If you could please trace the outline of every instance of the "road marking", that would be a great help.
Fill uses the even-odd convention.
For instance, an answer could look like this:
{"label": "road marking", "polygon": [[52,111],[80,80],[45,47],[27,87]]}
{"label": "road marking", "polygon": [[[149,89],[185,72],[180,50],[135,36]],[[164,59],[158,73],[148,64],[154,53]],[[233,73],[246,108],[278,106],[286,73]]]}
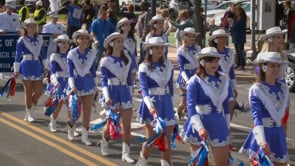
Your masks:
{"label": "road marking", "polygon": [[7,113],[1,112],[0,113],[1,115],[14,121],[35,131],[48,137],[54,140],[71,148],[99,162],[109,166],[116,166],[118,165],[106,159],[102,157],[101,157],[96,154],[82,148],[77,145],[55,135],[37,127],[32,125],[32,124],[25,122]]}
{"label": "road marking", "polygon": [[0,122],[1,122],[29,136],[43,143],[48,145],[57,150],[71,157],[76,160],[77,160],[86,165],[92,166],[96,166],[97,164],[86,159],[77,154],[74,153],[69,150],[68,150],[63,147],[48,140],[29,131],[16,125],[11,122],[4,119],[0,117]]}

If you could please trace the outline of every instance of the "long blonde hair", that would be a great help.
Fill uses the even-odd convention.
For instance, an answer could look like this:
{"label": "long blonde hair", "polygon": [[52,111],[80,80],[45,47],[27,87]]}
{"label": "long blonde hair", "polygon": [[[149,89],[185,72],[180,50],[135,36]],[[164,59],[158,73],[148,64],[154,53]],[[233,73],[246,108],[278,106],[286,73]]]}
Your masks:
{"label": "long blonde hair", "polygon": [[[260,52],[269,52],[270,50],[270,43],[268,41],[264,41],[261,49]],[[281,57],[284,61],[288,60],[287,56],[286,55],[283,51],[283,46],[282,44],[276,52],[279,52],[281,56]]]}

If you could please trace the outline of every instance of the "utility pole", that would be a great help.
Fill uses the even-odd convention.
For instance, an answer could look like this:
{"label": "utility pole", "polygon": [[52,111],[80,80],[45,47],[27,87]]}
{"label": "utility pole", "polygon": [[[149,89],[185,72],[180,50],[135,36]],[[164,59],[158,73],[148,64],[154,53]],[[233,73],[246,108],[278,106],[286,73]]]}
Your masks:
{"label": "utility pole", "polygon": [[257,6],[255,2],[255,0],[251,0],[251,9],[252,7],[251,12],[252,21],[251,28],[251,45],[252,55],[252,59],[254,56],[255,58],[257,53],[256,46],[256,40],[255,36],[256,26],[256,22],[257,20],[255,18],[255,12],[257,8]]}

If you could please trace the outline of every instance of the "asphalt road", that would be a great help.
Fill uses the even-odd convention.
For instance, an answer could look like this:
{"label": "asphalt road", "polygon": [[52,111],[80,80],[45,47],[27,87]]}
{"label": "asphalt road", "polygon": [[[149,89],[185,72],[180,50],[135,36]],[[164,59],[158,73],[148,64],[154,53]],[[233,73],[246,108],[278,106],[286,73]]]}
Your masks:
{"label": "asphalt road", "polygon": [[[22,120],[25,113],[23,88],[21,84],[17,84],[17,90],[15,96],[8,99],[5,97],[0,98],[0,157],[1,165],[17,166],[22,165],[28,165],[32,166],[43,165],[104,165],[129,165],[121,162],[121,140],[110,141],[110,156],[104,157],[100,155],[100,147],[95,145],[87,147],[80,142],[81,138],[80,136],[71,142],[67,140],[66,119],[66,111],[64,107],[58,119],[58,132],[54,133],[50,133],[48,129],[49,118],[43,115],[43,104],[46,99],[44,95],[40,100],[37,107],[37,118],[36,122],[30,124]],[[237,110],[231,125],[231,140],[234,147],[239,148],[249,132],[252,125],[252,121],[250,112],[242,113]],[[294,104],[291,102],[289,125],[287,133],[288,137],[288,145],[291,165],[295,165],[295,134],[293,126],[295,125],[294,114]],[[173,149],[172,158],[173,165],[182,166],[186,166],[190,158],[189,147],[187,144],[183,145],[177,142],[177,147]],[[142,142],[142,138],[144,134],[144,130],[138,130],[138,123],[132,123],[133,130],[132,137],[131,156],[137,160]],[[247,103],[248,91],[251,84],[248,80],[238,81],[237,87],[239,94],[238,99],[240,103]],[[160,152],[154,148],[148,160],[151,166],[159,165]],[[101,132],[90,132],[90,140],[96,144],[101,138]],[[99,115],[101,108],[98,104],[96,110],[92,112],[92,120],[105,118]],[[246,156],[241,155],[234,151],[232,155],[244,161],[245,166],[250,164]],[[141,101],[140,96],[135,93],[134,98],[134,108],[138,108]],[[178,92],[175,88],[176,95],[173,97],[174,107],[177,107],[179,100]],[[294,102],[295,94],[290,94],[290,100]],[[214,165],[211,153],[210,155],[210,165]],[[133,122],[136,122],[136,112],[133,113]],[[1,88],[5,82],[1,81],[0,86]],[[185,120],[180,120],[181,127]],[[77,125],[81,124],[80,119]],[[79,131],[79,126],[77,130]]]}

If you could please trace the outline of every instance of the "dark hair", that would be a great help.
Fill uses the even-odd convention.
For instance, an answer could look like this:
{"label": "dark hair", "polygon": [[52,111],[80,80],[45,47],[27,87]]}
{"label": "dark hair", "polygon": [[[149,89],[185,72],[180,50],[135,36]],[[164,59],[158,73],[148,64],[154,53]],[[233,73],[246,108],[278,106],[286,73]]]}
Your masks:
{"label": "dark hair", "polygon": [[247,19],[247,16],[245,10],[239,6],[238,7],[237,6],[235,10],[237,11],[238,9],[240,12],[240,17],[244,19]]}
{"label": "dark hair", "polygon": [[[134,42],[136,42],[136,40],[134,34],[134,29],[132,28],[130,28],[130,31],[128,33],[128,37],[131,37]],[[120,27],[119,31],[122,35],[123,34],[123,30],[121,29],[123,25],[124,27],[124,24]]]}
{"label": "dark hair", "polygon": [[[196,72],[197,77],[198,76],[202,79],[204,79],[207,74],[205,69],[204,66],[200,65],[199,66]],[[220,59],[219,58],[213,57],[205,57],[201,59],[204,59],[205,62],[211,62],[216,59]],[[220,76],[219,75],[218,71],[215,72],[216,76]]]}
{"label": "dark hair", "polygon": [[[124,52],[124,50],[121,50],[121,55],[120,56],[123,60],[124,64],[127,65],[129,61],[127,57]],[[109,46],[107,46],[107,48],[105,50],[105,56],[109,56],[112,55],[113,51],[113,47]]]}
{"label": "dark hair", "polygon": [[145,1],[144,0],[141,4],[141,10],[144,11],[148,11],[149,5],[149,3]]}
{"label": "dark hair", "polygon": [[[152,56],[149,52],[149,50],[153,47],[150,47],[150,48],[146,50],[146,56],[145,61],[147,62],[148,66],[148,70],[152,71],[153,69],[152,60]],[[163,55],[160,60],[159,63],[160,61],[161,65],[165,67],[164,60],[165,62],[164,57],[164,55]]]}
{"label": "dark hair", "polygon": [[[60,53],[60,49],[58,45],[58,43],[62,43],[61,42],[60,40],[57,44],[55,53]],[[66,51],[67,53],[70,49],[71,44],[69,42],[69,47],[67,51]]]}
{"label": "dark hair", "polygon": [[127,7],[127,10],[132,13],[134,12],[134,8],[133,4],[129,4]]}
{"label": "dark hair", "polygon": [[258,69],[259,67],[258,74],[258,75],[256,79],[256,82],[259,83],[263,81],[265,81],[265,74],[262,70],[262,65],[267,65],[265,64],[259,64]]}

